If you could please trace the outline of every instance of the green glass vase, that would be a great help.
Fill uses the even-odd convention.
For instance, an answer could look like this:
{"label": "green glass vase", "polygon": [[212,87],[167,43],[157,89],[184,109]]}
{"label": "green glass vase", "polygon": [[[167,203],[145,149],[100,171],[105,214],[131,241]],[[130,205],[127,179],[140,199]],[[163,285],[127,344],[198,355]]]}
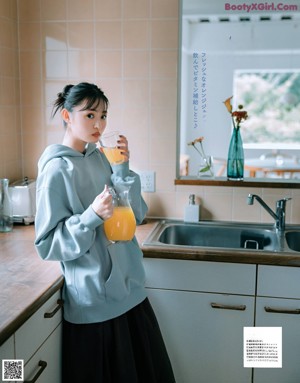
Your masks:
{"label": "green glass vase", "polygon": [[239,126],[233,129],[233,130],[229,147],[227,165],[227,180],[243,180],[244,176],[244,152],[242,139]]}

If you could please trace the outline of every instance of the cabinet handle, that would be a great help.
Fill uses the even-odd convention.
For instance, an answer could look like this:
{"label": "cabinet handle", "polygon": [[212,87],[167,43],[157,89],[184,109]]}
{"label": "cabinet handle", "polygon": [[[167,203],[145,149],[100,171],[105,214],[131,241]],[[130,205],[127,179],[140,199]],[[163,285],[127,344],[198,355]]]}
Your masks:
{"label": "cabinet handle", "polygon": [[52,318],[59,310],[63,305],[64,301],[60,299],[58,300],[57,301],[57,305],[53,311],[52,312],[48,312],[44,313],[44,318]]}
{"label": "cabinet handle", "polygon": [[295,314],[299,315],[300,313],[300,309],[286,309],[274,308],[266,306],[264,308],[266,312],[272,313],[276,313],[291,314]]}
{"label": "cabinet handle", "polygon": [[39,361],[38,365],[40,368],[34,377],[30,380],[27,380],[23,382],[25,383],[32,383],[36,382],[39,377],[45,369],[47,367],[47,363],[48,362],[40,360],[42,361]]}
{"label": "cabinet handle", "polygon": [[246,310],[246,305],[227,305],[215,303],[211,303],[211,307],[217,309],[233,310],[244,311]]}

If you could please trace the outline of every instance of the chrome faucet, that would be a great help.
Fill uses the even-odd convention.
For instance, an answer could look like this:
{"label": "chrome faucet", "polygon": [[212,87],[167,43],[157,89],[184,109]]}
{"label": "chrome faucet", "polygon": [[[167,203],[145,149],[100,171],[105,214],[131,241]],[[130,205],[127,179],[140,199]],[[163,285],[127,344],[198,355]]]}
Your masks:
{"label": "chrome faucet", "polygon": [[276,231],[280,231],[281,232],[285,230],[285,218],[286,202],[292,199],[288,197],[278,200],[276,203],[276,213],[264,202],[262,198],[255,194],[249,194],[247,200],[247,204],[249,205],[253,205],[255,199],[259,202],[264,209],[274,218],[275,222],[275,227]]}

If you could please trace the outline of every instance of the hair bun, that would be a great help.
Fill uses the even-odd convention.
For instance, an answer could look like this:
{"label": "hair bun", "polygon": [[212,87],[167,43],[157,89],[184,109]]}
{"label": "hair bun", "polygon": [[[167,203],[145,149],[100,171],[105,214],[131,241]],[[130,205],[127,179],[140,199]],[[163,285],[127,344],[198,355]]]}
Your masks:
{"label": "hair bun", "polygon": [[71,89],[74,85],[70,84],[68,85],[66,85],[63,90],[62,95],[65,99],[66,98]]}

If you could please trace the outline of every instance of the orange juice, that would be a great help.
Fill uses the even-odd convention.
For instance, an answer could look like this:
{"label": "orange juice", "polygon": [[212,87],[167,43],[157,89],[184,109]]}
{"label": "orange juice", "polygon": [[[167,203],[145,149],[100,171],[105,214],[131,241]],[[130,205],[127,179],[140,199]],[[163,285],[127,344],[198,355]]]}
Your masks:
{"label": "orange juice", "polygon": [[119,149],[115,147],[102,147],[103,151],[106,156],[108,160],[111,164],[119,164],[123,162],[124,161],[124,157],[121,153],[121,149]]}
{"label": "orange juice", "polygon": [[114,207],[113,216],[104,222],[104,230],[106,235],[109,240],[114,241],[127,241],[131,240],[134,236],[136,227],[136,222],[133,211],[132,211],[131,207],[125,206],[119,206]]}

